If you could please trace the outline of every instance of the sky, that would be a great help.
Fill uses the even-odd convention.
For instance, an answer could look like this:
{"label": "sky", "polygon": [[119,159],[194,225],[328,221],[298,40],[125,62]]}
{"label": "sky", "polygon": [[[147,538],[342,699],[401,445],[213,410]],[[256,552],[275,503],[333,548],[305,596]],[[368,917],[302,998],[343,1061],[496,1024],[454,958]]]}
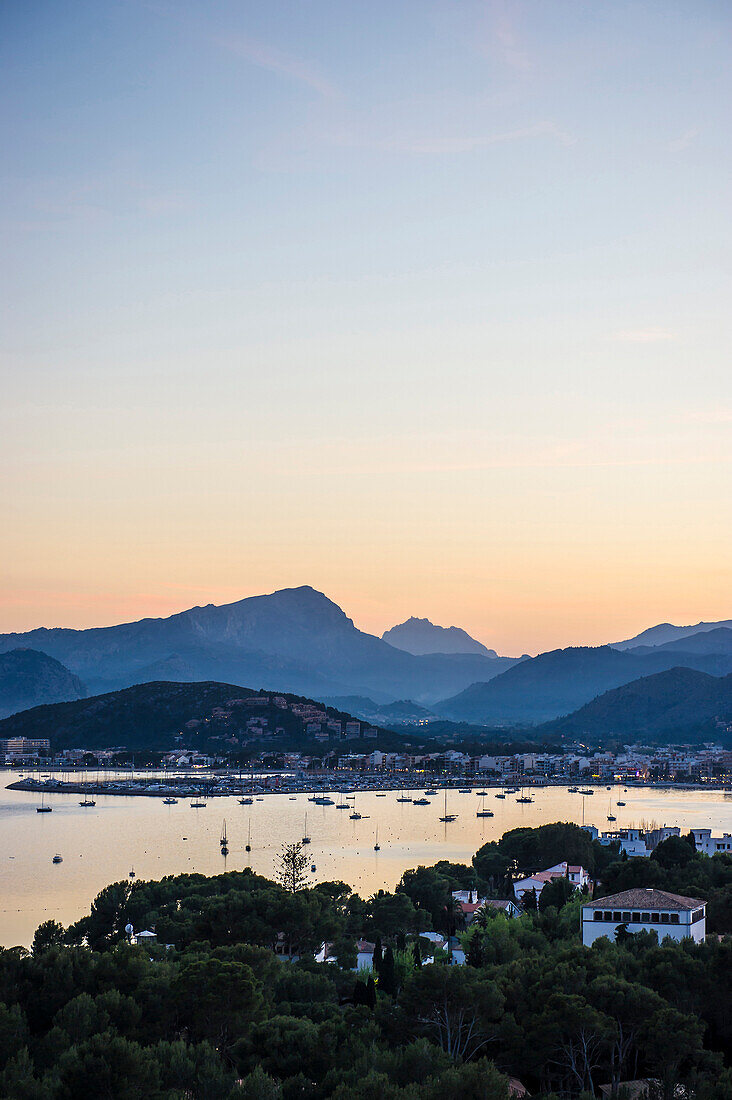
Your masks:
{"label": "sky", "polygon": [[0,245],[4,257],[0,285],[0,631],[110,624],[303,584],[325,591],[364,629],[378,633],[412,615],[461,626],[502,653],[617,641],[657,622],[691,623],[732,617],[732,372],[730,368],[730,139],[732,8],[715,0],[617,0],[611,4],[536,0],[238,0],[74,0],[62,5],[11,1],[0,8]]}

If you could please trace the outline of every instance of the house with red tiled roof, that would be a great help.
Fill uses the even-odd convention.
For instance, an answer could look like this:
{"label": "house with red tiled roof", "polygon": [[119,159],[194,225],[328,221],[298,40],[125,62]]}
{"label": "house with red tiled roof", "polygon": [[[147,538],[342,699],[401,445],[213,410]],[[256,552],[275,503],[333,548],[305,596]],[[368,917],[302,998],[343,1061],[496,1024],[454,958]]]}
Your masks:
{"label": "house with red tiled roof", "polygon": [[589,873],[580,865],[572,865],[563,860],[562,862],[514,883],[514,891],[517,901],[521,901],[525,893],[535,890],[537,899],[546,884],[560,878],[566,878],[575,889],[589,888],[591,880]]}
{"label": "house with red tiled roof", "polygon": [[588,946],[601,937],[614,938],[619,927],[624,926],[628,933],[634,934],[643,931],[655,931],[660,941],[668,936],[675,940],[690,938],[697,942],[703,941],[706,933],[706,903],[703,899],[692,898],[649,887],[645,888],[635,888],[589,902],[583,906],[581,921],[583,945]]}
{"label": "house with red tiled roof", "polygon": [[466,926],[470,925],[478,913],[484,908],[492,908],[503,912],[505,916],[512,918],[519,915],[520,911],[515,902],[509,899],[488,899],[479,897],[476,891],[459,890],[452,892],[452,897],[457,903],[464,916]]}

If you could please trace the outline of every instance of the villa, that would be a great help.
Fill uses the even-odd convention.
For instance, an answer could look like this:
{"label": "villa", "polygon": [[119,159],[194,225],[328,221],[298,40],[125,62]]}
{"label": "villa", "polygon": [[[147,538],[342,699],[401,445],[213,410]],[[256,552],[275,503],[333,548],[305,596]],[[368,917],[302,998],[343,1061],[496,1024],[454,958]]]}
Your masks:
{"label": "villa", "polygon": [[576,889],[589,888],[591,881],[589,873],[580,865],[569,865],[566,861],[562,862],[543,871],[537,872],[533,875],[514,883],[514,891],[517,901],[521,902],[525,893],[535,890],[537,899],[546,884],[560,878],[567,878]]}
{"label": "villa", "polygon": [[582,907],[582,941],[585,946],[589,946],[601,937],[614,938],[618,928],[624,926],[631,935],[643,931],[653,931],[657,933],[659,940],[670,937],[675,940],[690,938],[697,942],[703,941],[706,933],[706,904],[704,900],[686,897],[653,888],[636,888],[590,902]]}

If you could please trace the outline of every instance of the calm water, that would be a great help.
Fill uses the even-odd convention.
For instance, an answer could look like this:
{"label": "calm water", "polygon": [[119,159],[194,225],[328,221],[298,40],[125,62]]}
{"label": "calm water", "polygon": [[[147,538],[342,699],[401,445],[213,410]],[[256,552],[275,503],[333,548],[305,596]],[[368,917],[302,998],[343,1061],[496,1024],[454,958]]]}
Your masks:
{"label": "calm water", "polygon": [[[0,945],[29,944],[37,924],[51,917],[66,925],[87,912],[92,899],[107,883],[125,878],[133,866],[138,879],[185,872],[209,874],[251,866],[254,871],[271,877],[281,843],[302,838],[307,814],[307,829],[312,841],[307,854],[318,867],[313,879],[342,879],[366,897],[379,888],[393,888],[406,868],[443,859],[467,862],[480,845],[514,827],[563,820],[582,822],[584,800],[585,821],[606,829],[643,824],[712,827],[715,832],[732,832],[732,794],[719,791],[671,791],[642,788],[613,788],[613,798],[622,797],[628,805],[614,809],[618,824],[607,824],[611,794],[603,788],[590,797],[568,794],[565,787],[537,789],[534,804],[518,805],[513,795],[499,801],[491,791],[484,804],[496,814],[492,819],[475,818],[482,800],[475,795],[450,791],[448,810],[459,815],[454,824],[439,823],[445,804],[442,792],[423,808],[396,801],[396,791],[379,798],[373,793],[357,794],[355,805],[364,818],[352,822],[347,811],[313,805],[306,796],[268,795],[251,806],[240,806],[235,798],[215,798],[202,810],[191,809],[187,798],[167,807],[157,798],[95,795],[96,807],[81,809],[78,794],[47,795],[52,814],[36,814],[41,795],[0,788]],[[220,855],[219,842],[223,818],[227,821],[230,854],[226,860]],[[252,853],[244,852],[250,820]],[[61,865],[51,863],[56,852],[64,856]],[[373,850],[377,825],[380,852]],[[18,777],[4,772],[3,784]]]}

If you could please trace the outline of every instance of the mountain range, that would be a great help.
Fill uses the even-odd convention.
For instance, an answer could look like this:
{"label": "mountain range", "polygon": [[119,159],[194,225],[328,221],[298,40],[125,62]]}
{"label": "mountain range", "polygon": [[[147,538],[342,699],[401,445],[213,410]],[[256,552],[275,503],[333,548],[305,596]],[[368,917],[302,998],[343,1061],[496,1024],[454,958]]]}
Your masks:
{"label": "mountain range", "polygon": [[540,723],[574,711],[604,692],[658,672],[681,666],[719,676],[732,671],[732,650],[725,647],[732,638],[732,631],[724,630],[716,652],[684,652],[664,646],[640,652],[633,650],[618,650],[610,646],[569,648],[547,652],[522,662],[488,683],[475,683],[455,696],[433,704],[436,713],[455,720],[494,725]]}
{"label": "mountain range", "polygon": [[639,679],[604,693],[571,714],[540,727],[541,732],[548,736],[558,734],[616,736],[623,738],[649,737],[670,740],[716,739],[720,734],[717,723],[726,726],[732,723],[732,674],[717,677],[685,667],[675,667],[669,670]]}
{"label": "mountain range", "polygon": [[423,703],[456,692],[478,680],[487,681],[509,668],[516,659],[480,653],[410,654],[358,629],[335,602],[308,586],[245,599],[228,605],[197,607],[169,617],[93,629],[41,628],[21,634],[0,634],[0,653],[21,646],[37,649],[61,662],[95,693],[156,680],[197,681],[209,680],[239,683],[316,697],[357,694],[383,702],[406,697]]}
{"label": "mountain range", "polygon": [[[0,715],[38,703],[118,690],[150,682],[224,682],[314,698],[353,702],[353,712],[381,722],[421,721],[432,716],[489,727],[527,727],[570,715],[605,693],[635,681],[679,667],[720,678],[732,672],[732,620],[686,627],[661,624],[616,644],[597,647],[573,647],[520,658],[498,656],[458,627],[445,628],[414,617],[377,637],[359,630],[339,606],[312,587],[304,586],[216,606],[195,607],[172,616],[92,629],[41,628],[21,634],[0,634],[0,655],[11,662],[8,680],[0,679]],[[9,651],[36,650],[25,666]]]}

